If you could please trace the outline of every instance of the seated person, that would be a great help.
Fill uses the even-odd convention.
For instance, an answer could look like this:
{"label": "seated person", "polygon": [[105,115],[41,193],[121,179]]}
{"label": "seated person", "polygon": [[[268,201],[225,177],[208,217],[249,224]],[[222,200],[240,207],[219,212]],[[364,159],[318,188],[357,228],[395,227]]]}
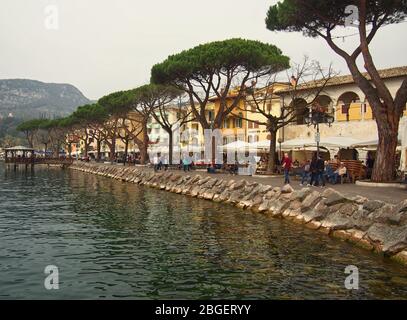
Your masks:
{"label": "seated person", "polygon": [[212,164],[207,167],[207,172],[210,173],[216,173],[216,169],[215,165]]}
{"label": "seated person", "polygon": [[338,168],[334,173],[332,179],[332,183],[335,184],[338,182],[338,178],[340,178],[345,177],[347,173],[347,169],[344,164],[345,163],[341,162]]}
{"label": "seated person", "polygon": [[332,166],[329,162],[325,162],[325,175],[327,180],[334,184],[336,183],[332,182],[336,180],[334,180],[334,171]]}

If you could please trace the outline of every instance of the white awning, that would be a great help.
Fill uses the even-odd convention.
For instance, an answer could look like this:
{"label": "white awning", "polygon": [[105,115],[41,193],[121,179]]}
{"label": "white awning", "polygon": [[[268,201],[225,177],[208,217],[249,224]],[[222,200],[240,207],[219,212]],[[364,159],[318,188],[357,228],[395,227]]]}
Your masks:
{"label": "white awning", "polygon": [[224,151],[245,151],[252,150],[254,149],[251,144],[240,140],[237,140],[237,141],[227,144],[222,147]]}
{"label": "white awning", "polygon": [[[368,148],[377,147],[379,143],[379,139],[377,135],[375,136],[371,136],[367,138],[366,139],[352,145],[352,147],[357,148],[362,148],[366,147]],[[401,138],[399,134],[398,144],[401,145]]]}
{"label": "white awning", "polygon": [[253,148],[260,149],[269,149],[270,147],[270,140],[262,140],[264,141],[260,141],[252,143],[249,145]]}
{"label": "white awning", "polygon": [[[360,142],[359,140],[349,137],[335,136],[330,137],[321,137],[320,144],[319,142],[320,147],[333,148],[349,148],[356,144]],[[285,150],[290,150],[298,148],[315,147],[318,145],[314,139],[294,139],[286,141],[281,144],[281,148]]]}

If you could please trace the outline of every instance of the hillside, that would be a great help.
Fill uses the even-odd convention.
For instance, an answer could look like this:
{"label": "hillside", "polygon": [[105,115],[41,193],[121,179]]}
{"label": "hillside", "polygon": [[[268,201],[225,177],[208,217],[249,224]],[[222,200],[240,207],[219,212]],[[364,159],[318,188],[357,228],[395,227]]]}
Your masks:
{"label": "hillside", "polygon": [[7,117],[11,112],[13,117],[20,118],[51,117],[49,118],[64,116],[75,110],[78,106],[86,104],[91,102],[77,88],[69,84],[64,84],[44,83],[39,81],[22,79],[10,79],[6,80],[0,80],[0,117]]}

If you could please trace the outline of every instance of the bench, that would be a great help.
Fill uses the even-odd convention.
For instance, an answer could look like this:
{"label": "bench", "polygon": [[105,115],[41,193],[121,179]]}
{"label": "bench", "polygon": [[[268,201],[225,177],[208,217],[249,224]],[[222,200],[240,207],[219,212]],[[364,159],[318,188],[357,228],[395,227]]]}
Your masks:
{"label": "bench", "polygon": [[346,160],[342,161],[347,169],[347,172],[351,182],[355,183],[357,179],[358,180],[362,179],[365,175],[365,170],[362,161],[354,160]]}

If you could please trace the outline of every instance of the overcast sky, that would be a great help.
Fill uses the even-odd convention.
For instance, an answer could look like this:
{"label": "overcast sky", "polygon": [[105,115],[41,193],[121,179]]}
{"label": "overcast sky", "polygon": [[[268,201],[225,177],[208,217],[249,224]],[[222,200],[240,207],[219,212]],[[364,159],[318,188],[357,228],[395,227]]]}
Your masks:
{"label": "overcast sky", "polygon": [[[299,33],[273,33],[266,29],[264,20],[269,6],[277,1],[265,0],[151,0],[147,1],[135,0],[1,0],[0,16],[0,78],[27,78],[46,82],[69,83],[75,85],[90,99],[96,99],[113,91],[129,89],[149,82],[151,66],[163,60],[169,55],[202,43],[236,37],[259,40],[277,45],[280,49],[294,61],[300,62],[305,54],[327,66],[333,61],[334,68],[344,74],[349,73],[341,58],[335,55],[323,40],[306,38]],[[379,32],[372,44],[372,50],[376,63],[379,68],[407,65],[407,22],[394,26],[387,26]],[[350,48],[356,44],[357,37],[346,38],[344,45]],[[55,5],[58,10],[58,27],[55,31],[54,8],[48,5]],[[340,34],[353,34],[355,29],[349,28]]]}

